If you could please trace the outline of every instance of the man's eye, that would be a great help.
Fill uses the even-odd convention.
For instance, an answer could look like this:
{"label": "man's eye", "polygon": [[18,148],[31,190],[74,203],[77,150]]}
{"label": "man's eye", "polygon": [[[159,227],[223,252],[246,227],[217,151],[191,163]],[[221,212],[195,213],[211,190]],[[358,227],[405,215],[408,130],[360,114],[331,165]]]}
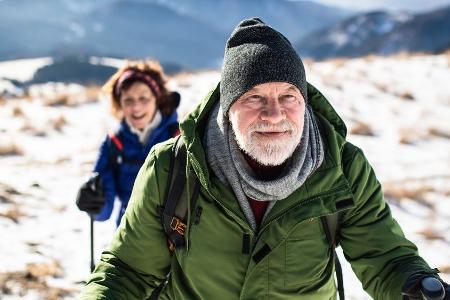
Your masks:
{"label": "man's eye", "polygon": [[258,95],[253,95],[249,97],[246,100],[246,101],[251,102],[258,102],[262,101],[263,97],[262,97]]}
{"label": "man's eye", "polygon": [[283,102],[290,103],[297,101],[297,97],[296,97],[293,95],[284,95],[280,97],[282,98],[281,99]]}

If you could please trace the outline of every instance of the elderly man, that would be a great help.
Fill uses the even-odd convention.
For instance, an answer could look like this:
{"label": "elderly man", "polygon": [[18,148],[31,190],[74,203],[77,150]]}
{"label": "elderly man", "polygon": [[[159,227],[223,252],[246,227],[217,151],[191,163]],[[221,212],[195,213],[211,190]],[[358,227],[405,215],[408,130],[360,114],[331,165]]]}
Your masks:
{"label": "elderly man", "polygon": [[82,293],[81,299],[144,299],[160,286],[160,299],[336,299],[334,255],[329,242],[329,229],[323,221],[325,215],[339,215],[338,237],[345,255],[366,291],[376,299],[422,299],[422,292],[428,287],[440,298],[445,291],[436,273],[418,254],[415,245],[406,239],[384,200],[381,187],[362,151],[345,140],[346,130],[344,123],[321,93],[306,81],[303,65],[287,38],[257,18],[241,21],[227,42],[220,83],[186,119],[180,126],[187,156],[182,175],[185,182],[195,178],[200,188],[186,207],[187,216],[184,221],[174,217],[169,226],[183,238],[182,248],[170,235],[168,248],[164,221],[167,204],[165,198],[171,189],[174,140],[154,146],[136,180],[130,204],[109,249],[103,253],[101,260]]}

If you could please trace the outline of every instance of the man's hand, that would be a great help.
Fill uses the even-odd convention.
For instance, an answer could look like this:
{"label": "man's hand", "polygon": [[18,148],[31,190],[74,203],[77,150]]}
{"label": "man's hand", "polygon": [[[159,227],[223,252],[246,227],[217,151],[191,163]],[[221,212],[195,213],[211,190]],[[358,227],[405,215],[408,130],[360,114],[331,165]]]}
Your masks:
{"label": "man's hand", "polygon": [[450,300],[450,285],[449,285],[436,276],[431,276],[428,274],[421,273],[417,273],[410,276],[405,284],[402,289],[403,300]]}
{"label": "man's hand", "polygon": [[99,213],[104,206],[105,200],[102,182],[100,175],[97,173],[93,173],[89,180],[83,184],[80,188],[76,199],[76,203],[79,209],[86,212],[90,215],[95,215]]}

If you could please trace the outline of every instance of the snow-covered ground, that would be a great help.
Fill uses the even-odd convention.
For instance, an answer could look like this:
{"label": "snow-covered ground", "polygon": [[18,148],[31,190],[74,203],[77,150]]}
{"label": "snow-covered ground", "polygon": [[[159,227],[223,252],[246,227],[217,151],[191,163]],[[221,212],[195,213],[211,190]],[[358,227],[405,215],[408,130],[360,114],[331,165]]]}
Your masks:
{"label": "snow-covered ground", "polygon": [[[89,173],[96,156],[97,148],[107,132],[114,128],[114,122],[108,114],[108,107],[101,102],[80,100],[78,88],[58,100],[58,95],[37,94],[33,99],[0,100],[0,258],[0,299],[74,299],[89,273],[89,217],[76,209],[74,202],[78,187]],[[440,268],[446,281],[450,279],[450,55],[424,56],[338,60],[320,63],[306,62],[308,80],[323,92],[348,125],[349,133],[348,139],[363,149],[382,183],[394,215],[402,226],[407,236],[417,244],[421,254],[432,266]],[[170,86],[182,94],[182,102],[178,112],[185,115],[217,82],[220,76],[217,70],[190,74],[179,74],[172,78]],[[31,63],[0,63],[0,74],[8,78],[23,79],[48,60],[35,60]],[[107,245],[115,229],[114,220],[95,224],[95,258],[99,258],[102,248]],[[346,294],[348,299],[370,299],[342,258],[344,265]]]}
{"label": "snow-covered ground", "polygon": [[36,70],[52,63],[53,59],[49,57],[43,58],[27,59],[13,60],[4,62],[0,62],[0,76],[9,79],[15,79],[21,81],[26,81],[31,80]]}

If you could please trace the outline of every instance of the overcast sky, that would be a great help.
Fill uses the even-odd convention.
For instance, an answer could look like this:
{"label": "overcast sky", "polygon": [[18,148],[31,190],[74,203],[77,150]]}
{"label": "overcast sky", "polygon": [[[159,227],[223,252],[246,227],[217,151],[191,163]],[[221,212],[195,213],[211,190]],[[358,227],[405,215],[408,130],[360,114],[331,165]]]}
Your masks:
{"label": "overcast sky", "polygon": [[441,7],[441,6],[450,5],[450,0],[366,0],[362,1],[348,0],[310,0],[312,1],[330,5],[339,6],[352,9],[363,10],[385,9],[392,10],[404,10],[417,12],[430,10]]}

